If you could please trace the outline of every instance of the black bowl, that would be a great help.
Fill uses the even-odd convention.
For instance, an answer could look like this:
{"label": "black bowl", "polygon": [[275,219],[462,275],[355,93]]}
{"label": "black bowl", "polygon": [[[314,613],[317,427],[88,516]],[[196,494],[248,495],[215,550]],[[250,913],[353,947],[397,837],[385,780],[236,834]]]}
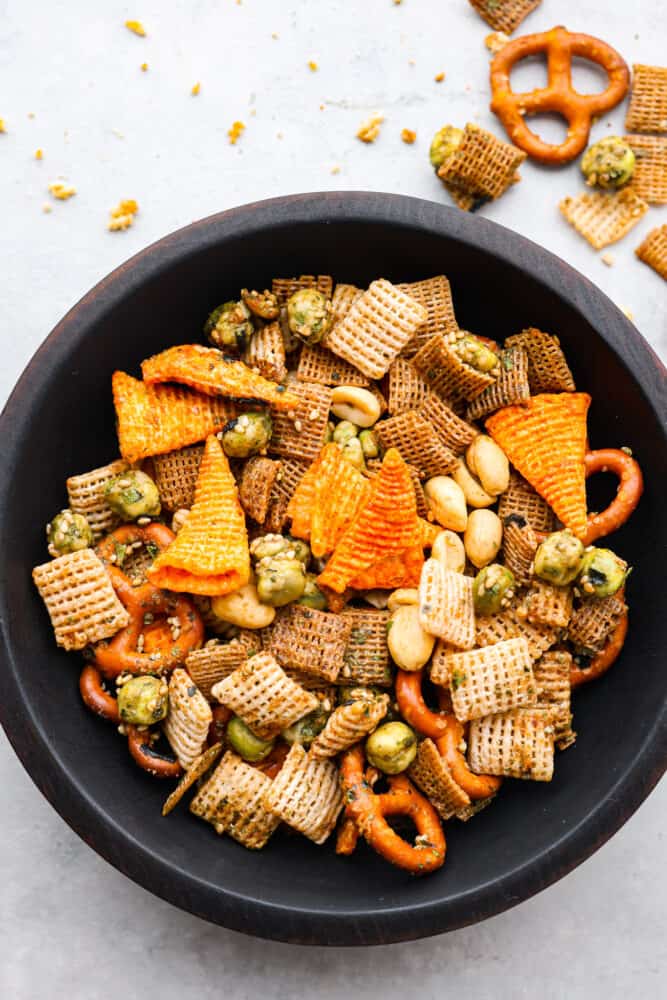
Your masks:
{"label": "black bowl", "polygon": [[[162,240],[115,271],[83,299],[54,330],[24,372],[1,418],[2,483],[0,529],[2,656],[0,714],[12,744],[32,778],[65,820],[103,857],[146,888],[190,912],[243,932],[287,941],[322,944],[371,944],[418,938],[476,922],[516,904],[560,878],[604,843],[641,803],[664,771],[667,745],[663,651],[667,644],[661,560],[667,543],[663,491],[666,463],[664,369],[634,328],[601,292],[561,261],[529,241],[493,223],[427,202],[393,195],[346,193],[297,196],[247,206],[198,222]],[[363,285],[380,274],[394,280],[413,280],[444,272],[452,280],[457,316],[463,327],[498,339],[533,325],[559,334],[580,386],[594,396],[589,425],[592,447],[630,445],[645,471],[646,489],[639,511],[612,543],[636,567],[628,587],[632,626],[622,659],[606,677],[575,695],[576,746],[559,756],[552,785],[508,781],[493,807],[468,824],[447,824],[448,858],[443,870],[423,879],[408,878],[363,847],[348,860],[289,833],[278,833],[265,851],[253,855],[181,810],[164,820],[159,815],[166,788],[137,769],[112,729],[84,709],[77,692],[79,658],[56,650],[45,611],[30,579],[31,566],[45,560],[44,523],[65,503],[64,477],[110,461],[117,453],[109,375],[117,367],[136,373],[141,359],[171,344],[197,340],[207,310],[245,286],[264,288],[272,276],[320,272]]]}

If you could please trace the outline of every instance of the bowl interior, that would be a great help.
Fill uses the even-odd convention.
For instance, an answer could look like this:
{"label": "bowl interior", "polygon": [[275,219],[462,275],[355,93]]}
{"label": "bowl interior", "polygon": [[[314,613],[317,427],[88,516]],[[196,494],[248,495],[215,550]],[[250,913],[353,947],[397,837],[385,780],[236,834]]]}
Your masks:
{"label": "bowl interior", "polygon": [[[26,374],[3,420],[5,485],[1,546],[6,581],[0,596],[7,670],[14,686],[2,709],[11,737],[23,728],[36,747],[21,753],[42,788],[89,842],[117,865],[155,891],[194,912],[242,930],[286,939],[348,943],[412,937],[476,920],[543,887],[576,862],[595,848],[632,808],[617,798],[617,790],[630,780],[648,789],[658,776],[641,764],[648,745],[658,739],[667,681],[661,666],[665,615],[660,609],[655,553],[665,546],[662,482],[666,451],[663,427],[636,375],[600,335],[611,324],[618,346],[631,327],[606,299],[553,257],[539,267],[537,247],[520,240],[507,260],[508,233],[487,224],[480,242],[460,233],[450,214],[436,208],[431,224],[420,218],[328,217],[316,204],[311,217],[292,222],[288,212],[254,210],[239,221],[221,219],[183,238],[156,261],[155,250],[139,257],[80,304]],[[64,478],[112,460],[117,454],[109,375],[117,367],[138,375],[141,359],[174,343],[198,341],[206,312],[244,287],[270,287],[271,276],[329,272],[338,280],[364,285],[377,276],[409,281],[445,272],[451,281],[460,326],[499,339],[532,325],[559,334],[579,386],[594,397],[588,425],[592,447],[629,445],[645,471],[646,489],[639,512],[611,543],[635,568],[627,587],[632,626],[621,662],[604,680],[577,693],[574,704],[577,745],[558,756],[552,785],[508,781],[492,807],[467,824],[447,823],[448,859],[442,871],[419,881],[392,869],[363,846],[351,860],[283,831],[263,851],[252,855],[180,809],[164,820],[159,809],[168,789],[136,769],[115,731],[83,709],[76,688],[81,659],[56,650],[44,609],[30,581],[30,567],[46,559],[43,526],[66,502]],[[614,486],[601,480],[593,485],[597,504],[610,497]],[[39,763],[47,745],[56,765],[47,772]]]}

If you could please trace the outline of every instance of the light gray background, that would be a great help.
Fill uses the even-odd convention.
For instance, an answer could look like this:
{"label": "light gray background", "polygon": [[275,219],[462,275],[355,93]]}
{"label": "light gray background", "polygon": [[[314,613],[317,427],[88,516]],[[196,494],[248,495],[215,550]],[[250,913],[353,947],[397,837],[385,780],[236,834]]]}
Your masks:
{"label": "light gray background", "polygon": [[[267,0],[116,3],[0,1],[0,112],[8,131],[0,136],[2,364],[0,394],[4,399],[30,355],[65,311],[102,276],[139,249],[181,225],[227,207],[288,192],[342,188],[392,191],[448,201],[427,163],[428,140],[439,125],[474,120],[503,134],[488,108],[486,26],[463,0],[349,0]],[[75,836],[37,792],[1,735],[0,756],[4,811],[0,835],[0,996],[19,1000],[51,997],[90,1000],[124,996],[199,997],[385,997],[466,995],[470,997],[657,997],[663,992],[666,967],[663,829],[667,818],[667,786],[662,785],[615,838],[579,869],[539,896],[479,926],[431,940],[364,951],[312,949],[260,942],[208,925],[148,895],[105,864]],[[482,213],[525,234],[564,257],[633,314],[641,333],[658,349],[667,354],[665,283],[632,256],[645,231],[665,220],[665,210],[653,209],[622,244],[611,249],[616,265],[610,268],[558,216],[557,200],[582,189],[576,166],[552,172],[527,164],[520,185]],[[519,31],[543,30],[557,23],[601,36],[621,50],[628,62],[664,63],[667,13],[663,0],[546,0]],[[141,209],[136,226],[126,233],[106,233],[107,210],[123,197],[136,197]],[[77,196],[43,214],[47,184],[62,175],[78,188]],[[387,115],[380,139],[368,148],[353,137],[361,120],[377,109]],[[594,137],[623,131],[622,107],[595,125]],[[516,72],[516,88],[537,85],[544,70],[537,65]],[[225,132],[236,118],[248,126],[237,147],[229,146]],[[150,35],[140,40],[122,27],[129,17],[142,18]],[[574,79],[583,87],[600,86],[596,72],[577,68]],[[414,147],[399,141],[405,126],[419,133]],[[201,95],[192,98],[189,88],[200,79]],[[559,135],[562,127],[546,122],[549,135]],[[448,75],[441,85],[432,80],[441,69]]]}

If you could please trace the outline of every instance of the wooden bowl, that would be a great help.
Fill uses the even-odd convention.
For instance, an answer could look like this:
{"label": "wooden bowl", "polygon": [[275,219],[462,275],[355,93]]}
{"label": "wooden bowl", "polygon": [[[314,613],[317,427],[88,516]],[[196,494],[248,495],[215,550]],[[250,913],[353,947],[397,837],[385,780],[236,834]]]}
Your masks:
{"label": "wooden bowl", "polygon": [[[245,933],[288,941],[328,945],[377,944],[422,937],[476,922],[518,903],[562,877],[604,843],[635,810],[663,774],[667,754],[666,691],[667,616],[662,607],[664,553],[667,547],[664,488],[667,453],[663,367],[633,326],[597,288],[559,259],[503,226],[428,202],[382,193],[330,193],[282,198],[234,209],[186,227],[140,253],[96,286],[57,326],[26,368],[0,419],[3,478],[0,499],[1,624],[0,716],[15,750],[38,787],[76,832],[115,867],[154,893],[199,916]],[[112,728],[86,711],[76,690],[80,659],[56,649],[44,608],[31,581],[31,567],[47,559],[43,526],[66,502],[64,478],[108,462],[118,454],[109,379],[115,367],[137,374],[141,359],[174,343],[197,341],[208,310],[246,286],[264,288],[274,274],[331,273],[337,280],[364,285],[378,276],[409,281],[445,272],[452,282],[457,317],[464,328],[499,339],[532,325],[559,335],[580,387],[593,395],[589,426],[592,447],[629,445],[643,468],[647,487],[638,512],[610,542],[635,568],[628,585],[631,625],[624,654],[607,677],[575,694],[576,745],[558,756],[552,784],[508,781],[492,807],[468,823],[447,823],[447,864],[436,874],[418,880],[392,868],[362,845],[352,858],[336,858],[331,844],[320,849],[301,837],[280,831],[262,853],[250,853],[191,816],[185,807],[163,820],[159,810],[169,788],[138,770]],[[608,501],[614,486],[597,482],[592,503]]]}

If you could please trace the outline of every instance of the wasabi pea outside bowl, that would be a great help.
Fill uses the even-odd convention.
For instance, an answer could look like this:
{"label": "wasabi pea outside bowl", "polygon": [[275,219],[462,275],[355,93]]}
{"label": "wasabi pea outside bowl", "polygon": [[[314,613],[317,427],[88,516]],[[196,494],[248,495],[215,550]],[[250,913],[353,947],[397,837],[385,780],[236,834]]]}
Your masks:
{"label": "wasabi pea outside bowl", "polygon": [[[667,737],[663,555],[667,547],[664,493],[667,447],[664,368],[632,325],[602,293],[569,266],[531,242],[491,222],[425,201],[374,193],[332,193],[287,197],[234,209],[186,227],[138,254],[95,287],[55,328],[23,373],[1,417],[0,618],[1,628],[0,717],[17,754],[39,788],[73,829],[110,863],[150,891],[201,917],[249,934],[307,944],[364,945],[419,938],[473,923],[513,906],[559,879],[599,848],[637,808],[666,770]],[[44,608],[31,582],[31,567],[47,559],[43,526],[63,505],[65,476],[104,464],[118,455],[109,378],[116,367],[136,374],[141,359],[172,344],[197,340],[207,311],[245,286],[263,288],[273,276],[319,272],[362,285],[379,276],[406,281],[446,273],[451,281],[460,326],[498,339],[532,325],[559,334],[579,387],[593,394],[589,426],[592,447],[629,445],[643,468],[647,487],[638,512],[609,543],[636,568],[628,584],[631,630],[622,658],[604,679],[577,692],[574,707],[578,743],[557,758],[553,783],[507,782],[494,805],[468,823],[447,823],[448,857],[442,870],[419,880],[395,870],[362,845],[352,858],[337,858],[331,844],[319,849],[305,839],[281,830],[262,853],[249,853],[180,808],[165,820],[159,810],[170,788],[137,769],[111,727],[85,710],[76,689],[81,659],[56,648]],[[601,476],[592,485],[591,503],[599,509],[615,488]]]}

